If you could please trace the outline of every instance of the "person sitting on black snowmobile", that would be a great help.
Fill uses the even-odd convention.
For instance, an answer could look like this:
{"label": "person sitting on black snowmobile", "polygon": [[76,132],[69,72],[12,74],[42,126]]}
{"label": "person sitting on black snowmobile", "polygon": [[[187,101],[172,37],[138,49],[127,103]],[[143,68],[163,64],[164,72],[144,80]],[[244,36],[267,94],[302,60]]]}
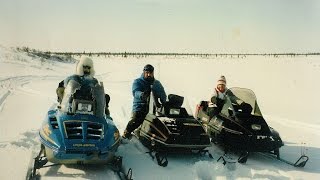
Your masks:
{"label": "person sitting on black snowmobile", "polygon": [[217,82],[217,85],[215,89],[214,88],[214,93],[211,97],[210,99],[211,105],[209,103],[209,106],[208,111],[207,111],[210,118],[210,119],[214,116],[220,113],[225,103],[227,95],[233,103],[236,104],[241,105],[243,106],[244,104],[242,100],[238,98],[230,91],[228,91],[228,89],[226,86],[226,80],[225,76],[221,75]]}
{"label": "person sitting on black snowmobile", "polygon": [[[83,88],[81,95],[83,96],[82,98],[86,99],[91,97],[85,97],[86,96],[90,96],[90,87],[93,87],[98,84],[98,79],[94,78],[95,72],[92,59],[88,57],[82,57],[77,64],[76,69],[76,74],[72,75],[68,77],[64,80],[60,82],[56,91],[58,99],[58,102],[61,103],[64,92],[65,86],[68,82],[68,81],[72,79],[77,81],[84,85]],[[110,100],[110,96],[107,94],[105,94],[106,103],[105,114],[109,116],[110,112],[108,106]]]}
{"label": "person sitting on black snowmobile", "polygon": [[126,139],[130,139],[131,135],[132,132],[141,125],[145,118],[148,112],[148,101],[151,91],[155,96],[156,97],[160,98],[160,102],[162,103],[166,102],[166,98],[167,98],[165,91],[162,85],[159,81],[154,78],[154,68],[152,65],[148,64],[144,66],[143,72],[140,78],[134,80],[132,87],[133,101],[132,115],[130,120],[127,125],[123,135],[122,137]]}
{"label": "person sitting on black snowmobile", "polygon": [[214,92],[210,99],[211,104],[209,104],[208,113],[210,119],[214,116],[218,114],[221,110],[224,104],[226,97],[226,93],[228,88],[226,86],[226,80],[225,76],[221,75],[219,79],[218,78],[217,84],[214,90]]}

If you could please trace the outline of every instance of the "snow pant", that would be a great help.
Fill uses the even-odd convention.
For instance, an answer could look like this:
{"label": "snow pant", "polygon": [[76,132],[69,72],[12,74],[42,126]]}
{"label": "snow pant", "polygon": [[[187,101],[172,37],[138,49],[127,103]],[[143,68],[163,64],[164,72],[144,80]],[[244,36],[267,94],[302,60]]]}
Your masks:
{"label": "snow pant", "polygon": [[132,112],[132,115],[130,120],[127,125],[125,132],[125,134],[130,134],[137,128],[142,124],[147,114],[147,112],[139,111],[135,112]]}
{"label": "snow pant", "polygon": [[110,97],[108,94],[105,94],[106,107],[105,108],[105,114],[108,116],[110,116],[110,111],[108,107],[109,107]]}

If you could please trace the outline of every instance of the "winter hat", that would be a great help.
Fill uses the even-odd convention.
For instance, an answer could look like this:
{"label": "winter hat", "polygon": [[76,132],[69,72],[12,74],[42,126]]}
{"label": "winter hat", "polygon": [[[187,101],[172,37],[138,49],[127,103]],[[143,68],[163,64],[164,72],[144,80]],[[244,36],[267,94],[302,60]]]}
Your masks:
{"label": "winter hat", "polygon": [[226,80],[225,76],[221,75],[217,82],[217,85],[223,84],[221,85],[226,85]]}
{"label": "winter hat", "polygon": [[148,64],[146,66],[145,64],[143,71],[153,72],[154,71],[154,67],[152,65]]}
{"label": "winter hat", "polygon": [[76,74],[81,76],[84,75],[83,68],[83,66],[89,66],[90,68],[90,76],[92,76],[92,78],[95,74],[95,72],[92,59],[88,57],[84,56],[82,56],[77,65],[76,72]]}

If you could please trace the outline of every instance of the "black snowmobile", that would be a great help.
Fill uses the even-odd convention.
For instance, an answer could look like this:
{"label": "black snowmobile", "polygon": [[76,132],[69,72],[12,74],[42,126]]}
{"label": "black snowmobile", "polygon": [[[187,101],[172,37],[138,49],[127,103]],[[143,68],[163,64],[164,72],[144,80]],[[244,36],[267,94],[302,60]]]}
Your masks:
{"label": "black snowmobile", "polygon": [[246,162],[250,152],[266,152],[271,154],[278,159],[295,166],[299,167],[303,167],[308,160],[308,157],[304,155],[301,156],[296,163],[291,163],[280,158],[279,148],[284,145],[284,144],[278,132],[267,124],[258,106],[256,97],[253,91],[249,89],[235,87],[227,90],[226,95],[226,99],[222,104],[217,106],[207,101],[201,101],[199,105],[197,105],[196,118],[202,122],[207,132],[211,136],[211,141],[222,146],[226,153],[230,151],[241,153],[238,162],[242,163]]}
{"label": "black snowmobile", "polygon": [[142,143],[150,150],[149,154],[154,158],[154,156],[150,153],[155,152],[155,156],[157,161],[160,166],[166,166],[168,162],[166,158],[166,153],[186,153],[195,152],[204,154],[209,151],[204,150],[205,148],[210,146],[210,138],[199,121],[195,119],[192,115],[188,114],[187,110],[182,105],[185,98],[177,95],[170,94],[168,97],[169,101],[161,105],[153,95],[150,96],[149,103],[149,112],[141,126],[135,131],[135,134]]}
{"label": "black snowmobile", "polygon": [[94,86],[89,85],[93,83],[90,79],[81,80],[75,76],[75,79],[71,79],[66,86],[61,104],[57,104],[50,109],[47,114],[39,131],[39,138],[41,143],[40,150],[32,155],[27,174],[26,179],[38,179],[40,175],[38,173],[39,169],[56,165],[67,164],[93,164],[106,165],[116,172],[122,179],[131,179],[132,173],[130,168],[127,175],[122,164],[122,157],[114,155],[120,143],[120,134],[111,117],[105,115],[106,97],[102,83]]}

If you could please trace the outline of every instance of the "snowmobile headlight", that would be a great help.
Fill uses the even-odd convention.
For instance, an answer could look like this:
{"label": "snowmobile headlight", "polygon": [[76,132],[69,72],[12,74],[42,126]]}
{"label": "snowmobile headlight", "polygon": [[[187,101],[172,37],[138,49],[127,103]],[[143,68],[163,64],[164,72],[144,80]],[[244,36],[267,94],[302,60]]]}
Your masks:
{"label": "snowmobile headlight", "polygon": [[78,106],[78,110],[83,111],[91,111],[92,109],[92,105],[91,104],[79,103]]}
{"label": "snowmobile headlight", "polygon": [[261,130],[261,125],[257,124],[253,124],[252,123],[251,128],[256,131]]}
{"label": "snowmobile headlight", "polygon": [[87,113],[93,113],[92,104],[88,103],[78,103],[77,106],[77,110],[78,112]]}
{"label": "snowmobile headlight", "polygon": [[173,109],[170,109],[170,110],[169,114],[172,115],[179,115],[180,113],[180,109],[175,109],[177,108]]}

